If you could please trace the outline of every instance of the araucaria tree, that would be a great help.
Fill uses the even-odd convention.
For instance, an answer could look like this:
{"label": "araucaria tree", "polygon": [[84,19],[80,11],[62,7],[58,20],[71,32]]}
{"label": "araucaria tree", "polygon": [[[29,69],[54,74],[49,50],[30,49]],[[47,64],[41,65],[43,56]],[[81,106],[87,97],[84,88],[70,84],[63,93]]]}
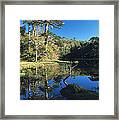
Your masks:
{"label": "araucaria tree", "polygon": [[48,37],[49,33],[48,35],[49,28],[56,28],[60,29],[63,25],[64,24],[63,21],[59,20],[45,20],[43,21],[44,27],[44,35],[43,33],[45,40],[46,52],[47,54],[47,47],[48,41]]}
{"label": "araucaria tree", "polygon": [[[28,33],[28,51],[30,55],[30,50],[31,44],[35,44],[32,46],[34,46],[35,52],[35,62],[39,61],[38,60],[38,51],[40,51],[39,48],[40,50],[39,45],[39,40],[40,38],[42,43],[44,43],[45,46],[45,48],[44,54],[47,58],[48,57],[47,54],[47,49],[48,41],[49,33],[50,33],[49,31],[52,27],[52,29],[55,28],[61,28],[63,26],[63,22],[60,20],[22,20],[22,22],[24,26],[20,28],[21,31],[23,31],[22,29],[23,27],[25,28],[25,32]],[[44,39],[44,42],[43,42],[43,41],[41,37],[45,38]],[[42,29],[39,29],[40,28]]]}

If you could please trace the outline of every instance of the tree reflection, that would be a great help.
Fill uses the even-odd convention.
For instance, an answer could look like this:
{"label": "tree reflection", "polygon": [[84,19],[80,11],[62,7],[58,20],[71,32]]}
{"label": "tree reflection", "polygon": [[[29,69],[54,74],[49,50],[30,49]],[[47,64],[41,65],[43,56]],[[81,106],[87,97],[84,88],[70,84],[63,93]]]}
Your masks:
{"label": "tree reflection", "polygon": [[[97,77],[98,75],[98,70],[93,68],[93,69],[86,67],[87,68],[83,67],[81,68],[78,64],[74,63],[70,64],[66,64],[60,63],[61,64],[55,63],[57,64],[44,64],[37,66],[33,68],[21,68],[20,74],[21,72],[20,79],[20,91],[21,99],[28,100],[44,100],[53,99],[51,94],[57,94],[52,92],[56,89],[61,87],[61,83],[62,84],[66,85],[63,87],[66,87],[68,85],[65,80],[68,79],[69,76],[84,76],[90,76],[94,74],[94,72]],[[62,82],[63,80],[63,84]],[[55,95],[54,97],[56,97]],[[91,77],[90,78],[91,80]],[[53,83],[50,83],[51,82]]]}

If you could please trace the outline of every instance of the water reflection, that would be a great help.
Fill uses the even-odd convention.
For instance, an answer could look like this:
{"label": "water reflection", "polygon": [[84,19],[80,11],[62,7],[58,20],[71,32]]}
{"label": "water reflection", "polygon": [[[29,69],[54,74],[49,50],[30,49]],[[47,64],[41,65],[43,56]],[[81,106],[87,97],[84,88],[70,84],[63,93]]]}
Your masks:
{"label": "water reflection", "polygon": [[20,99],[23,100],[95,100],[99,99],[99,79],[98,68],[94,68],[87,66],[81,66],[75,63],[69,64],[68,62],[67,64],[61,63],[53,63],[47,64],[45,63],[38,66],[32,68],[28,68],[22,67],[20,71]]}

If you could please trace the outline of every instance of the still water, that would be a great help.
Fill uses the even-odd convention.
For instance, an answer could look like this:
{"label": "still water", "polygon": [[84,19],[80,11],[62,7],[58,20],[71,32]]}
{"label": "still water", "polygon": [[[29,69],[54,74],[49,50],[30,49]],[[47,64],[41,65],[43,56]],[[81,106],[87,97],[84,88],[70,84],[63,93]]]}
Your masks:
{"label": "still water", "polygon": [[99,98],[99,75],[98,68],[93,66],[80,66],[79,64],[59,63],[53,63],[47,64],[45,63],[31,68],[27,67],[21,67],[20,74],[20,99],[23,100],[98,100]]}

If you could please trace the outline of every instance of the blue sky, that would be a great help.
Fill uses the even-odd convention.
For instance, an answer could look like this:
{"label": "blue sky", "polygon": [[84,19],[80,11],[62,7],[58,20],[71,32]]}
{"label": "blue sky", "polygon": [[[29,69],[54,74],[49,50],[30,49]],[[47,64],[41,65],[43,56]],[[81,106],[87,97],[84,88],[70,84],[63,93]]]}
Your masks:
{"label": "blue sky", "polygon": [[64,26],[60,29],[52,29],[51,31],[56,34],[60,36],[69,38],[73,39],[75,37],[76,39],[83,40],[88,40],[92,37],[95,36],[99,37],[99,21],[97,20],[63,20],[64,24]]}
{"label": "blue sky", "polygon": [[[99,37],[99,21],[97,20],[63,20],[64,24],[64,26],[60,29],[58,29],[54,28],[49,30],[51,31],[59,36],[68,38],[72,39],[76,38],[75,39],[86,41],[84,40],[88,40],[92,37]],[[20,21],[20,24],[22,24],[22,21]]]}

